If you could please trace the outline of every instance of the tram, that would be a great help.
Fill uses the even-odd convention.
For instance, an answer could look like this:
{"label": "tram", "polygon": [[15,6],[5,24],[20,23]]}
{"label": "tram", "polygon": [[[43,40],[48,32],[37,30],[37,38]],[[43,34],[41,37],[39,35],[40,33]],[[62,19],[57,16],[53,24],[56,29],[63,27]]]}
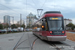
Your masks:
{"label": "tram", "polygon": [[43,40],[52,41],[65,41],[67,36],[66,37],[66,33],[64,27],[64,21],[63,16],[60,11],[48,11],[44,13],[38,21],[33,24],[33,34],[37,36]]}

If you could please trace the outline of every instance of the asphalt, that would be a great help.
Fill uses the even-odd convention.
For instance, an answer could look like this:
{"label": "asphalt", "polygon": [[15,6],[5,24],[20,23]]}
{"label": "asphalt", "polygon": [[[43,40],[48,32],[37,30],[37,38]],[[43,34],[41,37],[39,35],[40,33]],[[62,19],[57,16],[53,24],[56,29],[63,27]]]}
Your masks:
{"label": "asphalt", "polygon": [[12,33],[10,34],[1,34],[0,37],[0,50],[12,50],[15,45],[18,41],[22,35],[24,33]]}
{"label": "asphalt", "polygon": [[[31,33],[33,32],[26,32],[24,35],[24,36],[21,41],[20,40],[18,47],[14,50],[59,50],[55,48],[57,47],[51,46],[54,44],[59,48],[62,50],[75,50],[74,48],[75,46],[74,45],[75,43],[74,43],[71,41],[67,39],[66,41],[60,42],[56,42],[44,41],[38,38]],[[25,39],[25,37],[26,37],[26,38]]]}
{"label": "asphalt", "polygon": [[[8,34],[0,35],[0,50],[13,50],[13,49],[16,50],[75,50],[74,48],[75,46],[75,42],[71,41],[67,39],[66,40],[66,41],[57,42],[45,41],[40,39],[34,35],[33,34],[32,32],[23,32],[21,33],[13,33],[15,34],[11,33],[13,34]],[[52,45],[54,45],[55,43],[56,47]],[[59,49],[55,48],[57,47],[61,49]],[[15,48],[16,49],[14,49],[14,48]]]}

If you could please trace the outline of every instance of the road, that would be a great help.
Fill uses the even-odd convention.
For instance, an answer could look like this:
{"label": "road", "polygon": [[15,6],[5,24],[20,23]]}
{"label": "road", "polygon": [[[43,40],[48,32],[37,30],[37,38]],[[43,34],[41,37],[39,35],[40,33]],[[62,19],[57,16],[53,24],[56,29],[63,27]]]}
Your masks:
{"label": "road", "polygon": [[25,32],[21,32],[23,33],[17,33],[5,34],[0,34],[0,50],[12,50],[13,49],[15,45],[21,37]]}
{"label": "road", "polygon": [[[18,33],[4,34],[0,35],[0,50],[75,50],[74,48],[75,44],[75,42],[73,42],[67,39],[66,41],[62,42],[56,42],[44,41],[33,35],[32,32],[22,32]],[[71,48],[71,46],[72,46],[72,47]]]}
{"label": "road", "polygon": [[68,40],[67,40],[63,42],[55,42],[45,41],[41,40],[32,34],[32,32],[25,32],[17,44],[18,45],[14,45],[16,46],[12,49],[15,50],[75,50],[74,47],[75,42],[74,44],[72,41]]}

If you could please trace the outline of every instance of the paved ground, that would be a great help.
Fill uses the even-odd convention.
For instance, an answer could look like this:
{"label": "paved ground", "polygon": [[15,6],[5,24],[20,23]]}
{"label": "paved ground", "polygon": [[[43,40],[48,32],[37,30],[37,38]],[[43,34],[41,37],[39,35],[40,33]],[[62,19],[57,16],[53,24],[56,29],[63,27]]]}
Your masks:
{"label": "paved ground", "polygon": [[[40,39],[33,35],[32,32],[22,32],[22,33],[14,33],[14,34],[4,34],[4,35],[0,35],[0,50],[13,50],[14,49],[14,50],[59,50],[56,47],[53,46],[55,44],[57,47],[59,47],[61,50],[75,50],[73,47],[75,46],[75,42],[73,42],[67,39],[66,41],[63,42],[50,42],[50,41],[44,41],[39,39]],[[14,47],[16,48],[14,49]],[[18,42],[18,41],[20,41]],[[34,42],[34,43],[33,43]],[[17,45],[16,44],[17,44]],[[15,47],[16,46],[16,47]],[[71,46],[72,46],[72,47]]]}
{"label": "paved ground", "polygon": [[69,32],[67,33],[71,33],[75,34],[75,32]]}
{"label": "paved ground", "polygon": [[4,34],[0,35],[0,50],[12,50],[15,45],[23,34],[24,33],[13,33],[9,34]]}
{"label": "paved ground", "polygon": [[[38,38],[31,33],[33,32],[26,32],[23,36],[21,40],[18,45],[19,45],[15,50],[57,50],[56,47],[53,47],[53,43],[54,44],[60,48],[62,49],[60,50],[75,50],[74,47],[75,42],[74,44],[72,41],[68,40],[67,40],[63,42],[55,42],[43,41]],[[34,41],[36,42],[33,44],[35,45],[32,45]],[[35,41],[35,40],[36,40],[37,41]],[[70,44],[69,45],[69,43],[70,43]],[[32,48],[33,48],[34,49],[32,49]]]}

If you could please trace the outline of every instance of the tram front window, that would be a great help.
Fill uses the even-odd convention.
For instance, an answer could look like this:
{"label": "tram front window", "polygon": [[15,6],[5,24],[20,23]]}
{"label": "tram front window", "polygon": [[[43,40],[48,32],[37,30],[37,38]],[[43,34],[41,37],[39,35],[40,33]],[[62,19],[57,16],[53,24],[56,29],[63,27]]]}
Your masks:
{"label": "tram front window", "polygon": [[62,20],[50,20],[48,21],[49,29],[50,30],[63,30],[64,29],[63,26]]}

